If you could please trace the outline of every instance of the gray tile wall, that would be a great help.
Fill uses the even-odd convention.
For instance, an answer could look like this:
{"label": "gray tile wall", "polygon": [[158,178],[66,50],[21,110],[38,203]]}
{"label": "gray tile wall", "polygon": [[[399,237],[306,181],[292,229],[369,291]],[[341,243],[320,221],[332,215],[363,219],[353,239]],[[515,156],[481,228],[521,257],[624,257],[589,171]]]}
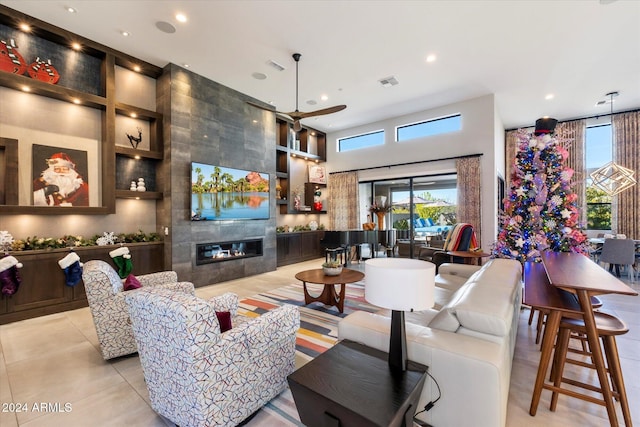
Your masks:
{"label": "gray tile wall", "polygon": [[[165,236],[166,250],[165,264],[178,272],[179,280],[193,281],[196,287],[276,270],[275,200],[271,200],[269,220],[190,222],[190,203],[191,161],[240,169],[253,170],[270,174],[271,181],[270,192],[275,195],[275,114],[250,107],[245,101],[254,99],[175,65],[171,63],[165,67],[163,76],[159,79],[157,96],[158,110],[164,117],[163,127],[165,158],[158,181],[165,194],[158,211],[158,226],[170,226],[170,236]],[[195,266],[196,243],[250,239],[263,238],[263,257],[257,257]]]}

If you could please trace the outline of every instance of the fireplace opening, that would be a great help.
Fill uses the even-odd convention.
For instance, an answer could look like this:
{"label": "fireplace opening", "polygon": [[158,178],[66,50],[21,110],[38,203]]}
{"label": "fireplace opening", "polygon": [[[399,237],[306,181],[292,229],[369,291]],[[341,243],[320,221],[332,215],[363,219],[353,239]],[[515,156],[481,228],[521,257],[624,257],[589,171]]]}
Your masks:
{"label": "fireplace opening", "polygon": [[243,240],[223,242],[217,242],[196,244],[196,265],[212,263],[259,256],[263,255],[263,239],[252,239],[250,240]]}

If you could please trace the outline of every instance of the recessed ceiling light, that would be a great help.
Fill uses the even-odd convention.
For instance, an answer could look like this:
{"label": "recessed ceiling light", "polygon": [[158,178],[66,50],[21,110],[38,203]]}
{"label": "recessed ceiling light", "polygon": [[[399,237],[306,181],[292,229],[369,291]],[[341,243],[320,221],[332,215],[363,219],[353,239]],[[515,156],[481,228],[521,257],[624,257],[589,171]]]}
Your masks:
{"label": "recessed ceiling light", "polygon": [[176,32],[176,28],[171,24],[165,21],[159,21],[154,25],[161,31],[166,33],[171,34]]}
{"label": "recessed ceiling light", "polygon": [[130,117],[135,118],[137,117],[137,114],[136,113],[132,113],[131,112]]}
{"label": "recessed ceiling light", "polygon": [[182,23],[188,22],[187,21],[187,16],[181,13],[177,13],[175,16],[176,20]]}
{"label": "recessed ceiling light", "polygon": [[75,13],[78,11],[75,8],[71,7],[67,7],[66,10],[70,13]]}
{"label": "recessed ceiling light", "polygon": [[545,97],[545,100],[550,100],[554,98],[554,94],[550,93],[551,94],[547,94]]}
{"label": "recessed ceiling light", "polygon": [[435,54],[431,54],[426,57],[426,62],[431,63],[436,61],[437,57]]}
{"label": "recessed ceiling light", "polygon": [[73,49],[77,51],[81,50],[81,46],[82,47],[80,43],[76,42],[75,42],[71,44],[72,48]]}
{"label": "recessed ceiling light", "polygon": [[73,101],[74,104],[80,104],[81,102],[78,98],[74,98]]}
{"label": "recessed ceiling light", "polygon": [[260,80],[264,80],[268,77],[263,73],[257,72],[252,73],[252,75],[254,79]]}
{"label": "recessed ceiling light", "polygon": [[324,101],[328,100],[328,96],[326,95],[321,95],[321,100]]}
{"label": "recessed ceiling light", "polygon": [[258,121],[254,119],[254,120],[251,121],[255,124],[256,123],[258,123]]}
{"label": "recessed ceiling light", "polygon": [[131,33],[127,31],[121,31],[121,35],[125,37],[128,37]]}
{"label": "recessed ceiling light", "polygon": [[22,31],[29,32],[31,31],[31,27],[27,24],[25,23],[23,23],[19,26]]}
{"label": "recessed ceiling light", "polygon": [[135,65],[133,68],[133,69],[135,72],[139,72],[141,71],[141,67],[139,65]]}
{"label": "recessed ceiling light", "polygon": [[134,159],[139,160],[141,159],[140,155],[136,155],[135,154]]}
{"label": "recessed ceiling light", "polygon": [[30,90],[30,87],[26,86],[23,86],[22,89],[25,92],[30,92],[31,88]]}
{"label": "recessed ceiling light", "polygon": [[186,63],[184,63],[183,66],[185,68],[189,68],[190,66],[190,64]]}

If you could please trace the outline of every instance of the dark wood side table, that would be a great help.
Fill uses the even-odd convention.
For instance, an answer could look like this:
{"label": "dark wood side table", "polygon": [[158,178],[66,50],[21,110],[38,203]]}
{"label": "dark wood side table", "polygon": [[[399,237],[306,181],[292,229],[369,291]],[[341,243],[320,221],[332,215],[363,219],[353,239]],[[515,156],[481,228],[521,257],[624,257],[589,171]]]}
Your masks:
{"label": "dark wood side table", "polygon": [[474,263],[479,266],[482,265],[482,258],[491,256],[490,254],[479,251],[448,251],[447,253],[451,258],[452,263],[454,257],[459,257],[464,259],[465,264],[469,264],[473,265]]}
{"label": "dark wood side table", "polygon": [[409,361],[407,371],[395,373],[390,370],[386,353],[345,339],[288,376],[288,381],[301,421],[308,427],[318,427],[413,426],[412,422],[427,374],[427,366]]}
{"label": "dark wood side table", "polygon": [[[341,314],[343,314],[345,294],[345,284],[359,281],[364,278],[364,273],[354,270],[343,268],[342,272],[338,275],[333,276],[325,275],[323,269],[306,270],[296,274],[295,278],[303,282],[303,288],[305,300],[305,305],[315,302],[322,302],[323,304],[336,306]],[[315,297],[309,294],[307,287],[307,282],[324,285],[323,291],[319,296]],[[336,291],[335,287],[336,284],[341,286],[339,295]]]}

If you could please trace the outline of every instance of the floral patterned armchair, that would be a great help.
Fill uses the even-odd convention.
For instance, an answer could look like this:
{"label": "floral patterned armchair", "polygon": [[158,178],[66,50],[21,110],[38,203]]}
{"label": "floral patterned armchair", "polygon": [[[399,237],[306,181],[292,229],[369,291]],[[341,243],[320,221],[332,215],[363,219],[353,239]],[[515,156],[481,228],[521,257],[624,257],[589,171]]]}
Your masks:
{"label": "floral patterned armchair", "polygon": [[[99,260],[92,260],[84,263],[82,276],[90,309],[96,330],[101,349],[102,355],[105,360],[137,352],[137,348],[127,307],[124,298],[126,294],[139,292],[139,290],[124,291],[124,285],[117,272],[106,262]],[[152,287],[161,287],[194,295],[194,285],[189,282],[177,282],[177,273],[172,270],[136,276],[142,287],[141,289]]]}
{"label": "floral patterned armchair", "polygon": [[287,376],[295,369],[295,342],[300,320],[298,308],[287,304],[255,318],[232,317],[232,329],[221,333],[218,317],[220,311],[229,311],[232,316],[237,313],[238,302],[237,295],[230,293],[207,300],[186,294],[159,290],[130,293],[126,298],[139,351],[140,359],[152,407],[156,412],[180,426],[235,426],[284,390],[287,385]]}

